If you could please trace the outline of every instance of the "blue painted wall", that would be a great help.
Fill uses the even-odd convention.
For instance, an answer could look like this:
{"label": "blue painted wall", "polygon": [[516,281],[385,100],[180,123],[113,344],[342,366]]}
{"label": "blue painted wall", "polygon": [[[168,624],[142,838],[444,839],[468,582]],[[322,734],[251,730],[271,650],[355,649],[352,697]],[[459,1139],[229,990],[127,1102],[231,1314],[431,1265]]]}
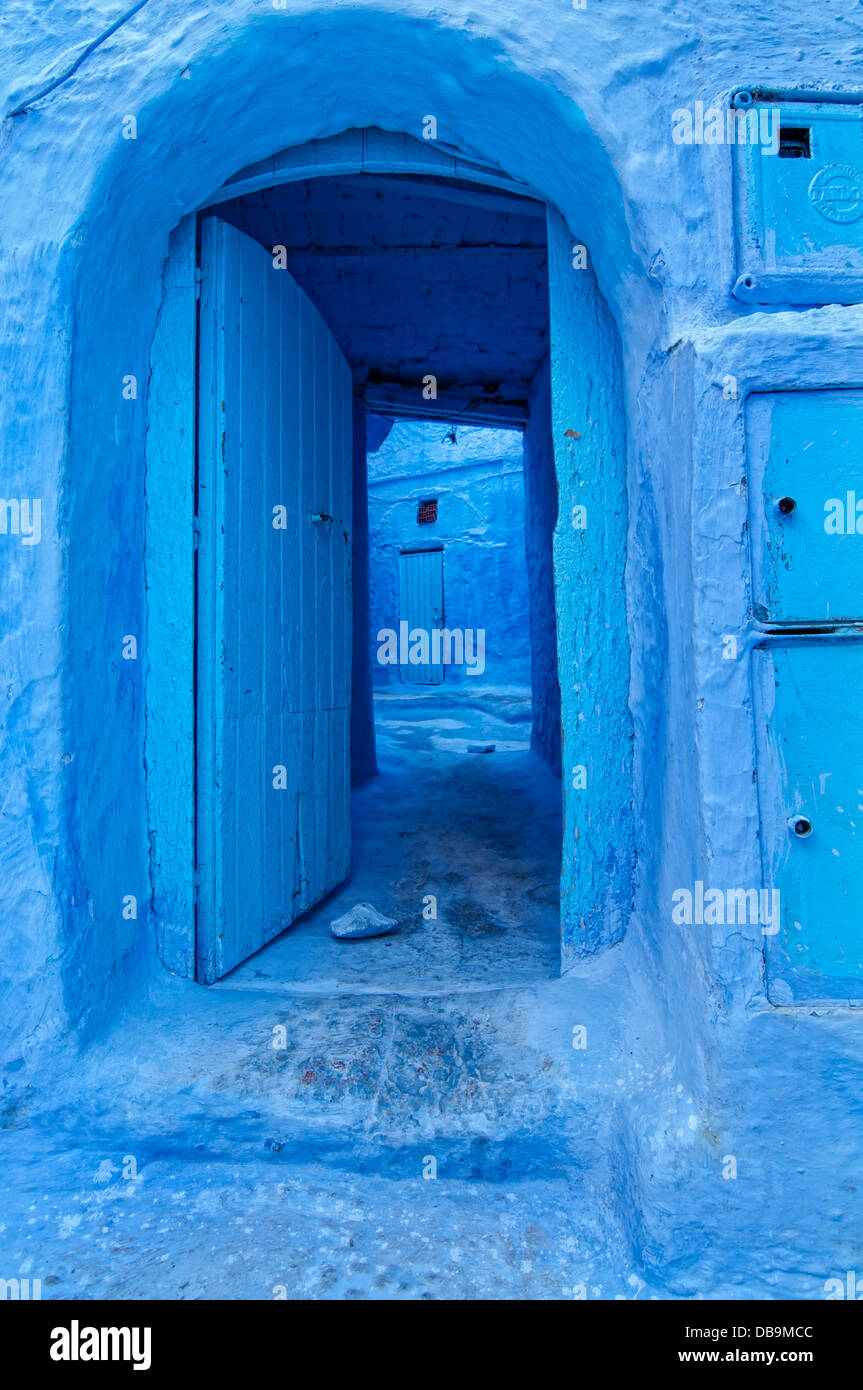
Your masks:
{"label": "blue painted wall", "polygon": [[[446,423],[399,421],[377,451],[369,454],[370,565],[372,668],[375,686],[384,687],[402,683],[398,667],[378,663],[376,634],[381,630],[399,628],[399,555],[402,548],[443,545],[445,624],[450,628],[485,629],[485,671],[471,676],[463,664],[445,667],[446,685],[530,686],[530,637],[525,537],[521,432],[456,426],[456,443],[451,441]],[[417,524],[418,502],[431,498],[438,498],[438,520],[432,524]]]}
{"label": "blue painted wall", "polygon": [[[604,741],[594,801],[570,802],[563,873],[597,891],[569,904],[572,934],[604,917],[611,929],[588,944],[618,940],[628,921],[626,966],[662,1011],[669,1082],[693,1111],[678,1127],[711,1161],[740,1136],[700,1129],[727,1073],[739,1098],[760,1094],[773,1122],[746,1132],[749,1173],[773,1156],[765,1148],[805,1097],[829,1141],[856,1164],[860,1148],[835,1135],[860,1099],[853,1054],[856,1017],[770,1009],[760,930],[724,924],[685,932],[671,921],[671,893],[698,880],[758,885],[763,875],[752,654],[764,637],[754,617],[745,415],[751,393],[832,388],[863,382],[863,314],[857,285],[828,279],[853,265],[857,245],[822,258],[817,284],[794,264],[795,283],[758,284],[771,247],[735,227],[735,152],[723,144],[677,144],[671,136],[673,110],[700,101],[726,106],[739,84],[859,91],[859,28],[850,7],[803,3],[635,6],[628,0],[550,7],[546,0],[494,5],[456,0],[445,13],[417,0],[371,6],[227,3],[197,10],[178,0],[160,0],[108,35],[116,14],[56,5],[46,26],[17,6],[8,15],[9,56],[2,73],[6,142],[0,180],[3,316],[0,351],[4,495],[42,500],[42,540],[31,548],[3,535],[1,660],[4,703],[2,858],[4,957],[2,1016],[8,1054],[36,1062],[45,1043],[113,1015],[123,994],[156,966],[162,851],[148,819],[148,767],[173,767],[166,713],[154,747],[145,712],[146,644],[136,663],[121,658],[124,635],[182,631],[181,598],[144,575],[144,543],[160,494],[145,489],[153,464],[168,496],[171,463],[181,451],[182,364],[174,363],[148,395],[154,341],[175,307],[162,279],[171,232],[244,164],[360,126],[421,133],[425,112],[435,112],[442,147],[467,150],[521,180],[559,209],[595,276],[556,363],[567,413],[552,419],[561,507],[555,538],[564,738],[575,756],[590,718]],[[657,1229],[670,1219],[655,1185],[676,1180],[655,1115],[641,1110],[635,1076],[619,1124],[641,1146]],[[567,522],[581,484],[596,491],[598,532],[580,557]],[[190,553],[194,537],[182,494],[166,518]],[[755,252],[755,306],[733,290]],[[619,865],[628,890],[605,902],[601,890]],[[815,1191],[830,1154],[806,1155]],[[639,1187],[636,1159],[620,1178],[624,1198]],[[125,113],[136,116],[137,139],[122,138]],[[142,906],[134,920],[120,906],[130,892]],[[191,340],[176,323],[171,338],[177,351]],[[123,397],[125,375],[136,376],[137,396]]]}

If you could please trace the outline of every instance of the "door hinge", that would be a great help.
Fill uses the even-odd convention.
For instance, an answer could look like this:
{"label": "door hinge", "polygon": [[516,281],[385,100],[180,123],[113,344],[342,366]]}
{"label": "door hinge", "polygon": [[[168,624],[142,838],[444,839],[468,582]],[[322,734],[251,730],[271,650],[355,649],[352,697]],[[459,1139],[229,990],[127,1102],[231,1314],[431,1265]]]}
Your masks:
{"label": "door hinge", "polygon": [[202,275],[202,270],[200,266],[196,266],[194,274],[195,292],[195,300],[198,301],[201,295]]}
{"label": "door hinge", "polygon": [[197,551],[199,547],[199,542],[201,531],[199,518],[196,515],[193,519],[193,549]]}

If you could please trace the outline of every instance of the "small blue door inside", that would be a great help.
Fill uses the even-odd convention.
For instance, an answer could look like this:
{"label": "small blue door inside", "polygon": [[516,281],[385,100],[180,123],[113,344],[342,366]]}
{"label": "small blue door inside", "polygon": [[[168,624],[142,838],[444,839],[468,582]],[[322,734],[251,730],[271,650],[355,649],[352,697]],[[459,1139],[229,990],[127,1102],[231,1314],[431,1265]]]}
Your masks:
{"label": "small blue door inside", "polygon": [[443,629],[443,549],[438,548],[422,551],[402,552],[400,556],[400,622],[407,624],[409,654],[421,657],[427,655],[427,660],[411,660],[406,664],[400,664],[401,680],[406,683],[430,685],[441,684],[444,679],[444,667],[440,658],[436,663],[431,660],[433,655],[442,656],[440,649],[433,651],[433,632]]}
{"label": "small blue door inside", "polygon": [[350,559],[352,426],[350,370],[325,322],[286,271],[275,269],[268,251],[216,217],[202,221],[202,282],[199,343],[198,526],[196,748],[197,978],[217,980],[270,940],[345,878],[350,858],[349,745],[351,612]]}

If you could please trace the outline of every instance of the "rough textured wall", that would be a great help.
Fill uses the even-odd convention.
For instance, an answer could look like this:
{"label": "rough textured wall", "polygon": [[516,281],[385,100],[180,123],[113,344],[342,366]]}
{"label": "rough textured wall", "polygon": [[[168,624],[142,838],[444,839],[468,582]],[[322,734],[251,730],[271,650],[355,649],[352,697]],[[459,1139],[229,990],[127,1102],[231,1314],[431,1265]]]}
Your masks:
{"label": "rough textured wall", "polygon": [[558,495],[552,431],[549,369],[546,363],[536,377],[530,401],[530,418],[524,432],[525,542],[530,595],[531,681],[533,696],[533,719],[531,745],[559,776],[561,771],[561,713],[553,564],[553,538],[558,512]]}
{"label": "rough textured wall", "polygon": [[[456,426],[456,443],[451,442],[443,422],[402,422],[398,422],[377,452],[369,455],[372,667],[376,686],[402,683],[399,668],[376,661],[378,630],[399,627],[399,555],[402,547],[444,545],[444,615],[447,628],[485,629],[485,671],[469,676],[465,665],[445,667],[445,684],[530,686],[530,638],[524,542],[524,498],[521,432]],[[417,524],[418,502],[438,498],[438,522]]]}
{"label": "rough textured wall", "polygon": [[634,788],[632,778],[633,725],[628,701],[633,626],[627,615],[625,577],[629,512],[626,491],[626,448],[619,339],[608,307],[598,292],[591,268],[573,270],[573,233],[556,210],[549,209],[549,229],[551,425],[559,496],[554,552],[559,677],[562,695],[564,824],[561,887],[562,959],[565,967],[624,936],[632,910],[635,851],[632,805]]}
{"label": "rough textured wall", "polygon": [[[152,967],[161,902],[147,910],[154,845],[148,842],[144,679],[149,654],[122,660],[123,637],[148,632],[143,553],[148,524],[180,525],[145,496],[147,441],[170,457],[171,382],[148,380],[163,293],[162,270],[172,230],[241,167],[286,148],[366,125],[420,136],[425,114],[434,113],[441,143],[496,164],[556,207],[580,243],[621,336],[628,505],[610,573],[593,557],[597,586],[626,620],[631,642],[604,671],[628,675],[635,847],[634,910],[625,942],[581,971],[587,1008],[597,978],[630,972],[606,1029],[603,1011],[583,1059],[567,1047],[574,1018],[558,997],[553,1027],[564,1051],[608,1080],[604,1117],[626,1138],[616,1195],[640,1257],[677,1266],[683,1207],[694,1212],[692,1241],[727,1252],[733,1293],[746,1286],[735,1255],[755,1225],[763,1231],[765,1298],[775,1296],[783,1268],[822,1277],[855,1266],[858,1250],[848,1218],[859,1157],[859,1018],[852,1009],[769,1009],[761,983],[762,942],[756,927],[682,930],[670,921],[671,892],[696,880],[757,883],[761,870],[749,659],[753,648],[744,426],[746,392],[860,384],[863,313],[858,303],[760,310],[736,299],[733,153],[726,144],[675,144],[670,125],[675,108],[726,104],[737,86],[861,91],[860,6],[851,3],[633,0],[453,1],[444,9],[422,0],[289,0],[282,10],[263,0],[56,3],[14,0],[2,9],[3,158],[0,162],[0,439],[4,496],[42,499],[41,543],[0,535],[0,677],[4,725],[0,833],[3,957],[0,1010],[13,1081],[42,1066],[57,1035],[114,1013],[117,993]],[[617,786],[629,739],[609,736],[602,753],[597,800],[574,810],[563,867],[602,888],[606,852],[632,853],[613,821],[602,839],[603,773]],[[610,449],[619,470],[623,453],[588,408],[553,435],[561,460],[590,459],[584,485],[594,490]],[[572,341],[557,363],[567,402],[607,401],[608,361]],[[580,690],[578,602],[559,580],[564,695],[597,714]],[[696,1146],[704,1169],[698,1192],[668,1146],[672,1136]],[[616,1035],[619,1000],[662,1026]],[[194,1066],[200,1059],[185,1010],[174,1028]],[[742,1182],[722,1182],[718,1159],[739,1154]],[[842,1265],[818,1268],[825,1226]],[[722,660],[724,634],[739,638],[740,660]],[[603,606],[591,591],[589,619],[602,636]],[[711,1203],[731,1214],[720,1235],[709,1217]],[[562,570],[575,560],[573,533],[560,548]],[[122,915],[122,895],[137,894],[138,918]],[[563,731],[574,752],[581,733],[576,716]],[[137,121],[136,140],[122,138],[127,117]],[[122,394],[128,373],[138,381],[134,398]],[[558,467],[568,488],[579,472]],[[197,1101],[195,1074],[182,1089]],[[669,1125],[668,1094],[680,1110]]]}
{"label": "rough textured wall", "polygon": [[[44,500],[43,541],[29,550],[5,536],[0,647],[5,705],[3,916],[12,962],[5,1020],[13,1045],[63,1025],[61,983],[74,1019],[106,1000],[110,983],[149,946],[152,922],[121,917],[118,893],[149,891],[141,673],[117,658],[123,636],[146,629],[142,566],[147,393],[123,400],[122,377],[131,372],[143,387],[161,296],[161,269],[171,230],[239,168],[278,149],[365,124],[420,134],[424,114],[434,112],[440,139],[496,163],[557,206],[585,247],[622,338],[630,493],[626,607],[632,639],[631,694],[636,837],[639,854],[635,922],[659,967],[655,980],[692,1035],[703,1033],[704,998],[719,977],[741,1005],[760,999],[760,948],[755,940],[682,938],[668,918],[669,890],[713,866],[755,861],[751,712],[716,656],[718,635],[745,622],[746,534],[723,530],[729,483],[718,506],[713,481],[739,472],[743,399],[726,401],[717,426],[693,439],[690,424],[719,392],[729,355],[744,383],[769,362],[772,385],[817,383],[826,349],[859,332],[859,310],[839,305],[794,315],[755,312],[730,297],[735,276],[732,163],[727,145],[675,145],[670,114],[680,105],[724,103],[739,84],[860,89],[858,10],[782,0],[760,9],[731,0],[707,8],[690,0],[572,4],[522,0],[519,6],[455,3],[444,13],[421,1],[273,5],[231,0],[193,9],[179,0],[150,0],[128,12],[117,3],[43,8],[20,0],[3,11],[2,294],[2,427],[4,492]],[[797,366],[800,333],[818,344],[804,371]],[[741,814],[728,816],[729,786],[741,791]],[[137,140],[122,138],[126,115],[137,120]],[[835,385],[847,371],[841,354],[829,371]]]}

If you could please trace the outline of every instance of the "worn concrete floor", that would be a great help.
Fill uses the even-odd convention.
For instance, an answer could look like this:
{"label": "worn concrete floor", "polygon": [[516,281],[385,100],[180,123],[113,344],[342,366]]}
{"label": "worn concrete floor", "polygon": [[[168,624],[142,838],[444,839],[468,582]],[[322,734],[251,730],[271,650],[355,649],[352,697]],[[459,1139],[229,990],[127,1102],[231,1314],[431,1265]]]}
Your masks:
{"label": "worn concrete floor", "polygon": [[[398,993],[482,989],[553,979],[559,972],[558,890],[561,830],[560,783],[529,750],[529,693],[487,696],[467,690],[447,696],[416,693],[377,696],[379,777],[353,794],[353,868],[349,882],[280,938],[215,988],[308,988],[339,993],[383,989]],[[396,934],[359,943],[334,940],[328,929],[331,919],[364,899],[400,922]],[[496,744],[494,754],[467,753],[469,743]],[[434,917],[422,915],[427,897],[435,898]]]}
{"label": "worn concrete floor", "polygon": [[[154,973],[110,1036],[92,1044],[58,1082],[53,1099],[7,1115],[7,1156],[16,1166],[15,1191],[7,1192],[0,1244],[5,1269],[42,1280],[46,1296],[271,1298],[283,1288],[289,1298],[572,1297],[573,1286],[631,1295],[630,1254],[603,1195],[607,1177],[601,1125],[579,1105],[573,1073],[570,1014],[559,978],[557,891],[560,845],[560,784],[528,750],[529,702],[522,691],[490,699],[471,691],[445,699],[397,694],[378,699],[380,777],[355,795],[354,858],[350,882],[275,942],[210,990]],[[336,942],[327,929],[332,917],[364,898],[400,921],[394,935],[360,942]],[[494,754],[468,754],[470,741],[496,744]],[[550,993],[550,1008],[537,1015],[537,990]],[[436,916],[422,916],[429,894],[436,899]]]}
{"label": "worn concrete floor", "polygon": [[[349,884],[251,960],[209,990],[152,969],[108,1034],[75,1051],[43,1058],[37,1076],[2,1111],[3,1196],[0,1200],[0,1277],[41,1278],[44,1297],[305,1299],[817,1297],[834,1263],[852,1260],[850,1211],[860,1207],[848,1103],[859,1068],[859,1045],[846,1019],[818,1028],[819,1045],[848,1053],[814,1190],[802,1167],[818,1146],[816,1109],[805,1127],[805,1155],[786,1124],[784,1090],[759,1099],[754,1073],[763,1064],[793,1090],[824,1070],[815,1050],[801,1045],[807,1024],[765,1016],[738,1046],[732,1105],[690,1093],[678,1043],[671,1050],[642,961],[628,942],[559,979],[557,908],[560,785],[528,751],[525,698],[475,692],[378,700],[381,777],[355,795],[354,866]],[[328,934],[330,918],[363,898],[400,920],[390,937],[339,943]],[[718,1160],[730,1128],[742,1165],[741,1182],[721,1182]],[[573,1048],[573,1028],[587,1027],[589,1047]],[[497,744],[494,754],[468,754],[472,741]],[[437,918],[423,918],[423,901],[437,899]]]}

